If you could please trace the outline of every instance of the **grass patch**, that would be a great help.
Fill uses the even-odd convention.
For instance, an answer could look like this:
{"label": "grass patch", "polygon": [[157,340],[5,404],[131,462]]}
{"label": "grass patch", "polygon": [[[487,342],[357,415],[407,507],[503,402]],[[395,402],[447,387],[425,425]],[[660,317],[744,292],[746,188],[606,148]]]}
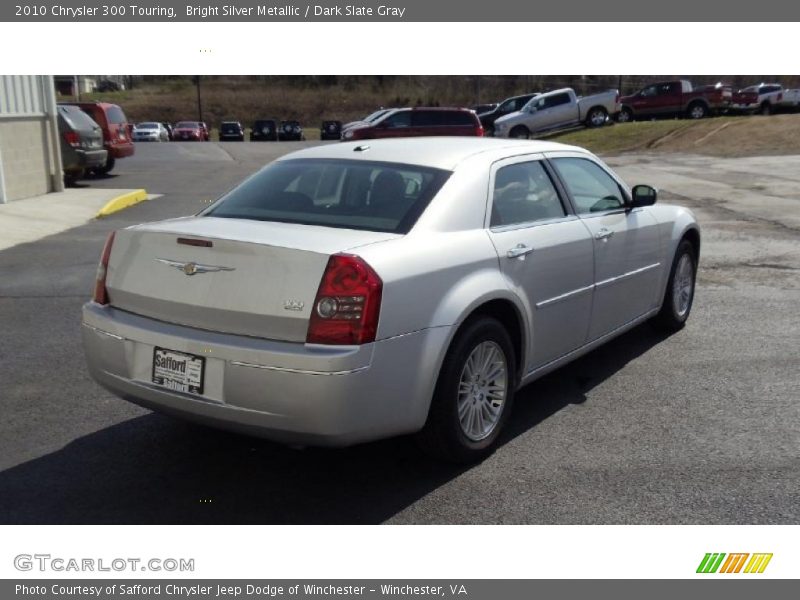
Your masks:
{"label": "grass patch", "polygon": [[759,116],[727,116],[697,120],[663,120],[615,124],[596,129],[586,129],[548,136],[548,140],[583,147],[597,154],[613,155],[628,152],[678,152],[731,157],[740,156],[800,154],[800,114],[785,114],[765,117]]}

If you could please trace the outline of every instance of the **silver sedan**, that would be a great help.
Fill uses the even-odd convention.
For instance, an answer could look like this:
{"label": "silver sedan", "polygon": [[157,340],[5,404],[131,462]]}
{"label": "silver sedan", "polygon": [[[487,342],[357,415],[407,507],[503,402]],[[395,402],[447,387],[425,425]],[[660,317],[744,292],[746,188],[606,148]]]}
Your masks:
{"label": "silver sedan", "polygon": [[158,411],[291,444],[344,445],[413,432],[431,453],[455,461],[479,460],[493,449],[519,388],[644,321],[675,331],[683,326],[691,311],[700,245],[699,227],[689,209],[656,203],[657,191],[646,184],[630,188],[597,157],[583,149],[553,143],[491,139],[410,138],[319,146],[286,155],[262,169],[197,215],[129,227],[110,234],[101,258],[93,300],[83,307],[83,339],[90,372],[99,383],[124,399]]}
{"label": "silver sedan", "polygon": [[151,141],[164,142],[169,141],[169,133],[162,123],[156,122],[146,122],[136,124],[134,127],[132,136],[134,141]]}

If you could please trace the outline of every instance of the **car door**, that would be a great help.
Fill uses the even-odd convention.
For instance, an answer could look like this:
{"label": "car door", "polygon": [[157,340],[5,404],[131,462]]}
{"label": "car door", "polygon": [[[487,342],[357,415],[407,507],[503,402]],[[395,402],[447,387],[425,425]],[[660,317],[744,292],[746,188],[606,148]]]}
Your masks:
{"label": "car door", "polygon": [[487,225],[489,234],[498,254],[500,267],[509,286],[527,307],[530,342],[525,374],[566,354],[585,343],[591,310],[593,278],[593,244],[590,234],[579,218],[572,214],[568,203],[558,190],[552,173],[541,155],[527,155],[498,162],[493,166],[490,181],[490,208]]}
{"label": "car door", "polygon": [[567,192],[576,213],[593,238],[594,248],[594,290],[588,341],[592,341],[622,326],[656,307],[664,266],[660,261],[661,254],[658,222],[645,208],[628,209],[628,191],[602,164],[584,155],[571,155],[567,153],[556,153],[548,156]]}

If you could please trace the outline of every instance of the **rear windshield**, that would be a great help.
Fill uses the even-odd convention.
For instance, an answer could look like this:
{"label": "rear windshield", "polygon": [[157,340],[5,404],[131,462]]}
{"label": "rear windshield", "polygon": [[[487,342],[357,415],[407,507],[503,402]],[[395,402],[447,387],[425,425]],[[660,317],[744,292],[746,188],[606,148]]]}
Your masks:
{"label": "rear windshield", "polygon": [[407,233],[450,175],[448,171],[404,164],[332,159],[295,159],[275,162],[260,171],[232,190],[201,214],[208,216],[260,220],[396,233]]}
{"label": "rear windshield", "polygon": [[147,122],[149,123],[141,123],[136,126],[137,129],[158,129],[160,124],[156,123],[151,123]]}
{"label": "rear windshield", "polygon": [[221,128],[224,131],[239,131],[240,127],[241,126],[237,123],[222,123]]}
{"label": "rear windshield", "polygon": [[199,123],[197,122],[180,122],[174,127],[179,128],[199,128]]}
{"label": "rear windshield", "polygon": [[106,111],[107,119],[109,123],[118,124],[127,124],[127,119],[121,108],[115,105],[111,105]]}
{"label": "rear windshield", "polygon": [[92,130],[98,127],[95,121],[87,114],[77,107],[69,106],[59,106],[58,110],[61,116],[70,127],[74,130]]}

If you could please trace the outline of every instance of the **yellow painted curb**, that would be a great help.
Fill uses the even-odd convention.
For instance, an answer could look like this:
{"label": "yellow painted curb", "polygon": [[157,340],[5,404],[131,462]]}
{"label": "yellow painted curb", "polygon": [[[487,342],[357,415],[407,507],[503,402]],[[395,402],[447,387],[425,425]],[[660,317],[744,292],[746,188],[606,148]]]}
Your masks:
{"label": "yellow painted curb", "polygon": [[107,216],[128,207],[138,203],[147,199],[147,192],[143,189],[138,189],[121,195],[114,198],[105,204],[96,215],[96,218]]}

